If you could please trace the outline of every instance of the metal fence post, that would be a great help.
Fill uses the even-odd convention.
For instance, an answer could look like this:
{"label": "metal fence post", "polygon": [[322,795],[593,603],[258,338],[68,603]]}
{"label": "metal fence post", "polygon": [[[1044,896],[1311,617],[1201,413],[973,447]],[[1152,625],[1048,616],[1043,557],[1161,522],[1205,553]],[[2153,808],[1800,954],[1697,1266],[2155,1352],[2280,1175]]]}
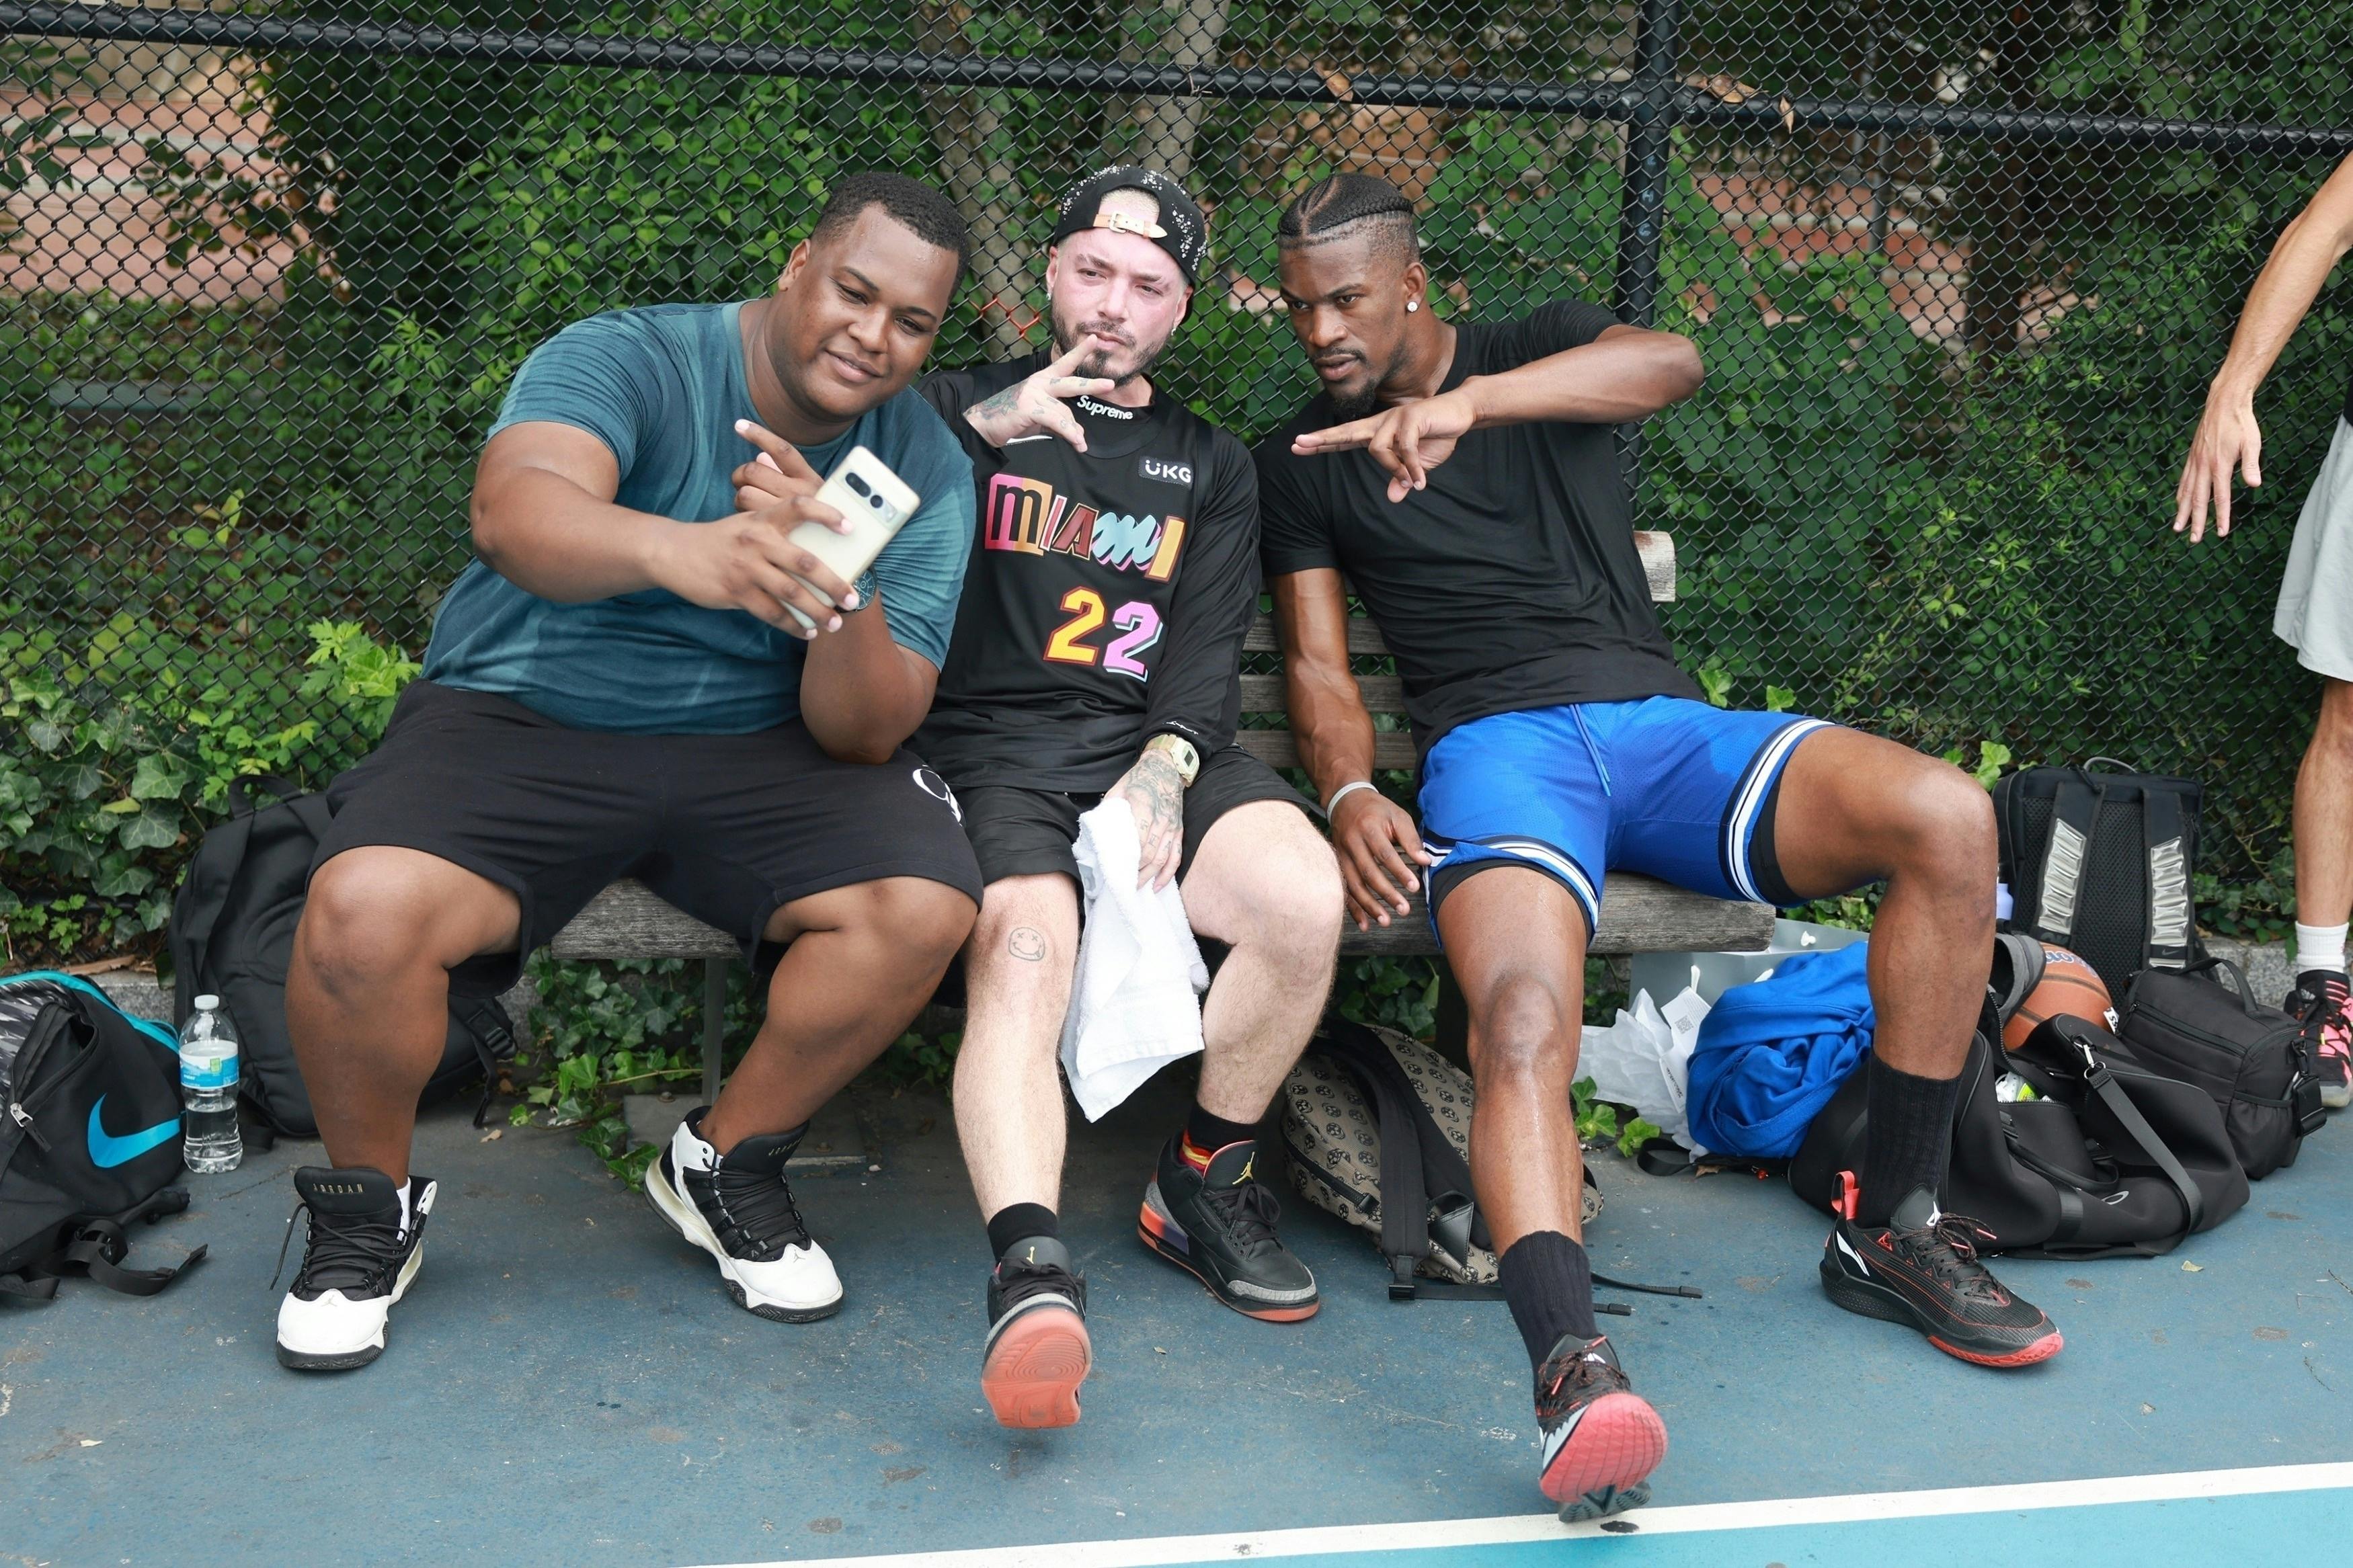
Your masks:
{"label": "metal fence post", "polygon": [[[1647,328],[1655,321],[1677,92],[1678,42],[1681,0],[1643,0],[1638,24],[1634,106],[1627,122],[1627,142],[1621,176],[1623,189],[1613,307],[1621,322]],[[1629,426],[1620,435],[1630,492],[1639,490],[1641,450],[1639,426]]]}

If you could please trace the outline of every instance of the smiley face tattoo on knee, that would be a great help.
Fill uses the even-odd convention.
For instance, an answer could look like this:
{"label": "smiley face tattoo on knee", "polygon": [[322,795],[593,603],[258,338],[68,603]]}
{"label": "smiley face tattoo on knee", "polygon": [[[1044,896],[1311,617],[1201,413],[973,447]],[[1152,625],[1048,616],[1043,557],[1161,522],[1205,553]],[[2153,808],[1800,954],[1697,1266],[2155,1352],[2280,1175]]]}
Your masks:
{"label": "smiley face tattoo on knee", "polygon": [[1012,957],[1025,962],[1037,963],[1042,961],[1048,950],[1048,940],[1038,929],[1025,925],[1014,929],[1008,935],[1008,951]]}

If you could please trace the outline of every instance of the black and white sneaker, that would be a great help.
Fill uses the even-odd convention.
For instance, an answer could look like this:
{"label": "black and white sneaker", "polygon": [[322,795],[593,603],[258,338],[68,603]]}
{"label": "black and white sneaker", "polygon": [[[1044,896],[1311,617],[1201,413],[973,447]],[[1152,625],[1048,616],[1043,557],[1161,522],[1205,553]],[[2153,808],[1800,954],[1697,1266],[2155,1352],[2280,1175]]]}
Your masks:
{"label": "black and white sneaker", "polygon": [[839,1310],[844,1292],[829,1258],[804,1225],[783,1171],[798,1142],[797,1133],[746,1137],[723,1157],[717,1157],[698,1131],[708,1107],[691,1111],[645,1176],[645,1194],[655,1210],[684,1237],[714,1258],[728,1290],[739,1306],[773,1321],[802,1322],[826,1319]]}
{"label": "black and white sneaker", "polygon": [[1007,1427],[1029,1429],[1068,1426],[1079,1420],[1078,1391],[1092,1365],[1092,1345],[1084,1320],[1085,1281],[1072,1268],[1071,1254],[1059,1239],[1036,1237],[1013,1245],[992,1271],[986,1297],[991,1326],[985,1346],[981,1385],[994,1415]]}
{"label": "black and white sneaker", "polygon": [[307,1215],[306,1249],[301,1267],[278,1311],[276,1354],[282,1366],[304,1372],[355,1369],[375,1360],[385,1349],[389,1308],[401,1300],[422,1265],[422,1234],[436,1195],[436,1184],[425,1176],[411,1174],[412,1211],[405,1232],[399,1190],[385,1173],[372,1168],[302,1168],[293,1173],[300,1200],[281,1246],[280,1268],[296,1216]]}

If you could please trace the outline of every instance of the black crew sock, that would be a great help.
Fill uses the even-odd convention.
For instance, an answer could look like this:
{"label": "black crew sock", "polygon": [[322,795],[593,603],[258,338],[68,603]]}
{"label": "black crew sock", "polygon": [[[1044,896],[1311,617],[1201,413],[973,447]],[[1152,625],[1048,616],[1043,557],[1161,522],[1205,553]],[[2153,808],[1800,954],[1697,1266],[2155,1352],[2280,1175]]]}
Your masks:
{"label": "black crew sock", "polygon": [[1866,1065],[1866,1146],[1860,1183],[1857,1224],[1873,1227],[1887,1226],[1891,1213],[1910,1193],[1921,1187],[1937,1188],[1947,1171],[1958,1079],[1936,1079],[1915,1076],[1889,1066],[1873,1054]]}
{"label": "black crew sock", "polygon": [[1232,1121],[1206,1110],[1197,1101],[1189,1113],[1186,1126],[1186,1134],[1197,1148],[1210,1154],[1232,1143],[1255,1142],[1258,1135],[1257,1124]]}
{"label": "black crew sock", "polygon": [[1536,1231],[1522,1237],[1500,1257],[1500,1283],[1514,1321],[1523,1336],[1533,1368],[1539,1368],[1556,1343],[1566,1334],[1575,1333],[1585,1341],[1598,1337],[1588,1256],[1579,1242],[1556,1231]]}
{"label": "black crew sock", "polygon": [[1036,1237],[1059,1238],[1058,1216],[1053,1209],[1033,1203],[1018,1203],[1001,1209],[986,1223],[992,1256],[1000,1259],[1018,1242]]}

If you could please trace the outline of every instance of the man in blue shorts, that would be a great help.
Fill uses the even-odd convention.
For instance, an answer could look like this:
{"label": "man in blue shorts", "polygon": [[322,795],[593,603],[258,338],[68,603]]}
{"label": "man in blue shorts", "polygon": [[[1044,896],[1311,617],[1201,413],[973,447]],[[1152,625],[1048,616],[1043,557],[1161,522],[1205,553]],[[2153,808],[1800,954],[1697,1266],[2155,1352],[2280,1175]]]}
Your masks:
{"label": "man in blue shorts", "polygon": [[[294,1173],[309,1222],[305,1258],[278,1315],[278,1358],[296,1370],[348,1370],[382,1353],[388,1314],[416,1277],[436,1185],[407,1167],[417,1100],[444,1050],[449,994],[492,995],[605,885],[628,876],[739,942],[756,973],[773,964],[766,1019],[716,1103],[691,1110],[645,1178],[661,1217],[711,1258],[735,1303],[773,1321],[814,1320],[839,1310],[843,1289],[797,1209],[784,1171],[810,1115],[904,1028],[970,931],[982,887],[949,787],[902,745],[925,714],[948,643],[973,528],[972,467],[940,417],[909,388],[939,329],[967,257],[962,220],[940,193],[896,175],[857,174],[837,187],[768,296],[746,302],[619,310],[575,322],[536,349],[516,374],[480,458],[470,507],[477,559],[444,596],[421,678],[404,692],[379,749],[335,781],[288,974],[287,1018],[329,1162]],[[797,527],[845,525],[816,495],[822,475],[863,445],[922,496],[922,506],[857,583],[843,583],[791,539]]]}
{"label": "man in blue shorts", "polygon": [[[1409,201],[1380,179],[1340,174],[1308,187],[1279,224],[1282,295],[1324,393],[1259,448],[1264,560],[1285,649],[1292,723],[1332,826],[1354,919],[1387,924],[1426,879],[1434,921],[1467,1002],[1476,1100],[1471,1153],[1478,1197],[1502,1259],[1501,1282],[1535,1370],[1542,1489],[1567,1518],[1590,1518],[1644,1501],[1666,1435],[1597,1329],[1579,1225],[1580,1160],[1570,1102],[1581,1028],[1583,965],[1610,868],[1639,871],[1722,898],[1790,904],[1886,879],[1868,966],[1878,1026],[1868,1080],[1871,1136],[1855,1212],[1837,1220],[1820,1267],[1827,1292],[1848,1310],[1916,1326],[1940,1349],[1982,1365],[2020,1366],[2054,1354],[2062,1340],[2043,1313],[2009,1294],[1975,1257],[1967,1226],[1936,1210],[1957,1086],[1988,978],[1993,922],[1995,832],[1988,795],[1959,771],[1894,743],[1807,718],[1715,710],[1677,666],[1651,605],[1613,432],[1695,392],[1702,367],[1688,340],[1621,325],[1598,306],[1558,300],[1514,321],[1445,324],[1433,317]],[[1359,595],[1397,660],[1421,755],[1421,826],[1371,785],[1375,734],[1346,658],[1345,593]]]}

